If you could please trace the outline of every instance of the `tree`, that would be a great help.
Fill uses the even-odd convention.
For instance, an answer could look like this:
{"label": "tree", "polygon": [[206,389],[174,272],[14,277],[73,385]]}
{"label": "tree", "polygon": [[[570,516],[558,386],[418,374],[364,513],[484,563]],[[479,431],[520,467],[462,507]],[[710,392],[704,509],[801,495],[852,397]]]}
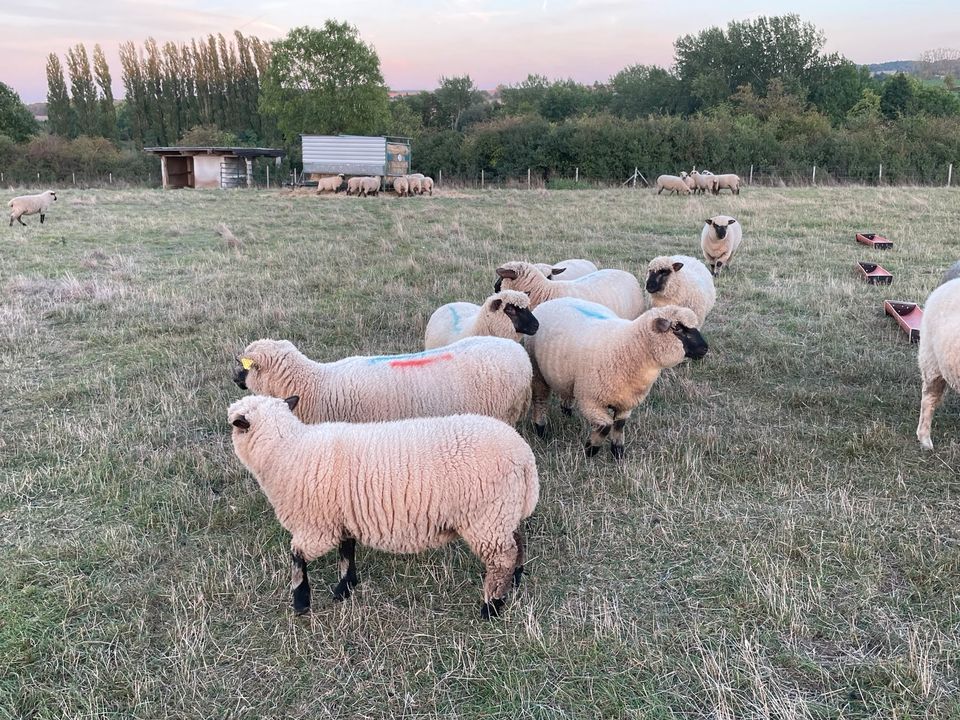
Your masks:
{"label": "tree", "polygon": [[441,125],[454,130],[461,130],[463,114],[473,105],[482,102],[482,97],[468,74],[461,77],[440,77],[440,86],[435,92]]}
{"label": "tree", "polygon": [[100,134],[100,126],[96,92],[92,75],[88,56],[84,45],[81,43],[67,50],[67,67],[70,74],[71,90],[71,102],[76,118],[78,134],[94,136]]}
{"label": "tree", "polygon": [[273,47],[269,68],[261,83],[260,108],[262,112],[276,119],[277,125],[285,140],[290,144],[302,133],[334,134],[339,133],[370,134],[389,123],[388,97],[377,54],[372,47],[362,42],[356,28],[346,23],[327,20],[322,29],[300,27],[292,29],[283,40],[277,41]]}
{"label": "tree", "polygon": [[614,114],[631,119],[652,114],[676,114],[688,112],[689,106],[689,98],[686,90],[678,78],[662,68],[655,66],[636,65],[623,69],[611,79],[610,84],[612,93],[611,110]]}
{"label": "tree", "polygon": [[18,94],[5,84],[0,81],[0,135],[5,135],[17,142],[21,142],[28,139],[39,131],[39,125],[21,100]]}
{"label": "tree", "polygon": [[182,147],[203,147],[207,146],[216,147],[229,147],[237,145],[238,140],[236,136],[232,133],[222,130],[215,125],[197,125],[185,132],[177,144]]}
{"label": "tree", "polygon": [[895,119],[900,116],[912,114],[914,102],[914,88],[908,77],[902,73],[898,73],[886,80],[881,94],[880,109],[886,119]]}
{"label": "tree", "polygon": [[117,122],[116,109],[113,96],[111,74],[101,46],[97,43],[94,48],[94,70],[99,91],[99,116],[100,134],[104,137],[110,139],[117,139]]}
{"label": "tree", "polygon": [[47,102],[47,111],[49,127],[52,134],[67,137],[76,137],[75,120],[64,78],[62,65],[57,54],[51,52],[48,56],[46,72],[48,85]]}

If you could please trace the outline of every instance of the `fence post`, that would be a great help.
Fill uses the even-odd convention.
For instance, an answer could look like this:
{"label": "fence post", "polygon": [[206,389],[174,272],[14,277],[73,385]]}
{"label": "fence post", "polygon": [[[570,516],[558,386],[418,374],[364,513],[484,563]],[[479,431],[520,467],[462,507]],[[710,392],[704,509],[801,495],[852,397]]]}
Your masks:
{"label": "fence post", "polygon": [[[948,169],[948,174],[946,187],[950,188],[952,177],[953,163],[950,163]],[[0,181],[2,181],[2,176],[0,176]]]}
{"label": "fence post", "polygon": [[481,172],[481,188],[482,190],[485,186],[485,179],[484,170],[482,167]]}
{"label": "fence post", "polygon": [[270,177],[269,164],[267,164],[266,167],[266,188],[269,189],[270,185]]}
{"label": "fence post", "polygon": [[579,183],[579,169],[577,166],[575,169],[575,183]]}
{"label": "fence post", "polygon": [[40,179],[40,173],[38,170],[37,175],[37,181],[39,185]]}
{"label": "fence post", "polygon": [[751,164],[749,174],[749,179],[748,184],[751,185],[753,184],[753,178],[754,166],[755,165]]}
{"label": "fence post", "polygon": [[882,174],[883,166],[881,162],[879,166],[878,184],[882,183],[883,172]]}
{"label": "fence post", "polygon": [[632,186],[635,190],[636,186],[637,179],[639,172],[638,167],[635,166],[635,170],[632,181]]}
{"label": "fence post", "polygon": [[109,175],[109,180],[110,184],[113,184],[113,179],[112,172],[110,172]]}
{"label": "fence post", "polygon": [[530,168],[528,168],[527,175],[527,190],[531,189],[531,172]]}
{"label": "fence post", "polygon": [[812,185],[815,185],[816,179],[816,165],[813,165],[812,180]]}
{"label": "fence post", "polygon": [[75,187],[76,185],[76,181],[75,172],[72,172],[72,183]]}

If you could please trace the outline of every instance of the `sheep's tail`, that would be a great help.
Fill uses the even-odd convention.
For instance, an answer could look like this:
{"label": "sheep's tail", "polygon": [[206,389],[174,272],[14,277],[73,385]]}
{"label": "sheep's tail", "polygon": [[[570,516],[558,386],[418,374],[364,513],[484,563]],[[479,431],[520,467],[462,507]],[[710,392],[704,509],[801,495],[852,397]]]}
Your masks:
{"label": "sheep's tail", "polygon": [[522,517],[527,518],[532,514],[538,502],[539,496],[539,482],[536,464],[531,451],[529,461],[524,464],[522,469],[525,491],[522,512]]}

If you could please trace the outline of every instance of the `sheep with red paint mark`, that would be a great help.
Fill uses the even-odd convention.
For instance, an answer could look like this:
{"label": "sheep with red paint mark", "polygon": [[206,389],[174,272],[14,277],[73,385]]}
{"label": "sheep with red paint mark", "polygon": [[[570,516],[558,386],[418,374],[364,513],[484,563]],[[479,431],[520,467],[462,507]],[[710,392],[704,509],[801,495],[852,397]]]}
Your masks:
{"label": "sheep with red paint mark", "polygon": [[529,308],[529,299],[526,293],[507,290],[489,296],[481,306],[467,302],[448,303],[437,309],[430,317],[425,332],[425,349],[429,350],[446,345],[466,337],[477,336],[489,336],[500,337],[520,342],[523,335],[533,335],[539,326]]}
{"label": "sheep with red paint mark", "polygon": [[498,616],[511,586],[519,582],[525,560],[521,523],[534,512],[540,492],[536,464],[531,448],[513,428],[493,418],[474,415],[411,419],[388,422],[305,424],[294,415],[301,401],[296,396],[282,399],[250,395],[233,403],[228,412],[235,454],[254,475],[284,528],[291,533],[291,588],[295,613],[308,613],[312,601],[306,563],[338,547],[340,580],[333,590],[334,600],[347,599],[358,582],[354,552],[358,543],[386,552],[412,553],[440,546],[461,536],[485,566],[481,617]]}
{"label": "sheep with red paint mark", "polygon": [[333,362],[315,362],[299,351],[293,343],[285,340],[262,339],[250,343],[238,358],[233,377],[238,386],[258,394],[282,398],[297,394],[301,398],[296,413],[305,422],[373,422],[416,417],[453,415],[470,413],[491,416],[513,425],[524,415],[529,406],[531,395],[532,368],[528,355],[521,345],[511,340],[493,337],[471,337],[432,350],[409,354],[350,357]]}

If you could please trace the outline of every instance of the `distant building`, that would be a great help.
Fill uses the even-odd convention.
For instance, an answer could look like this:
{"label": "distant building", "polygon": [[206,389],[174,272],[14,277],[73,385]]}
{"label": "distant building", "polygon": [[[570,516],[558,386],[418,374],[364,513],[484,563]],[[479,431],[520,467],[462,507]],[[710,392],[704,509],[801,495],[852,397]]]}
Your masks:
{"label": "distant building", "polygon": [[148,147],[144,151],[160,156],[163,189],[190,188],[233,188],[253,185],[253,159],[260,157],[276,158],[277,162],[285,154],[283,150],[270,148],[226,147]]}

